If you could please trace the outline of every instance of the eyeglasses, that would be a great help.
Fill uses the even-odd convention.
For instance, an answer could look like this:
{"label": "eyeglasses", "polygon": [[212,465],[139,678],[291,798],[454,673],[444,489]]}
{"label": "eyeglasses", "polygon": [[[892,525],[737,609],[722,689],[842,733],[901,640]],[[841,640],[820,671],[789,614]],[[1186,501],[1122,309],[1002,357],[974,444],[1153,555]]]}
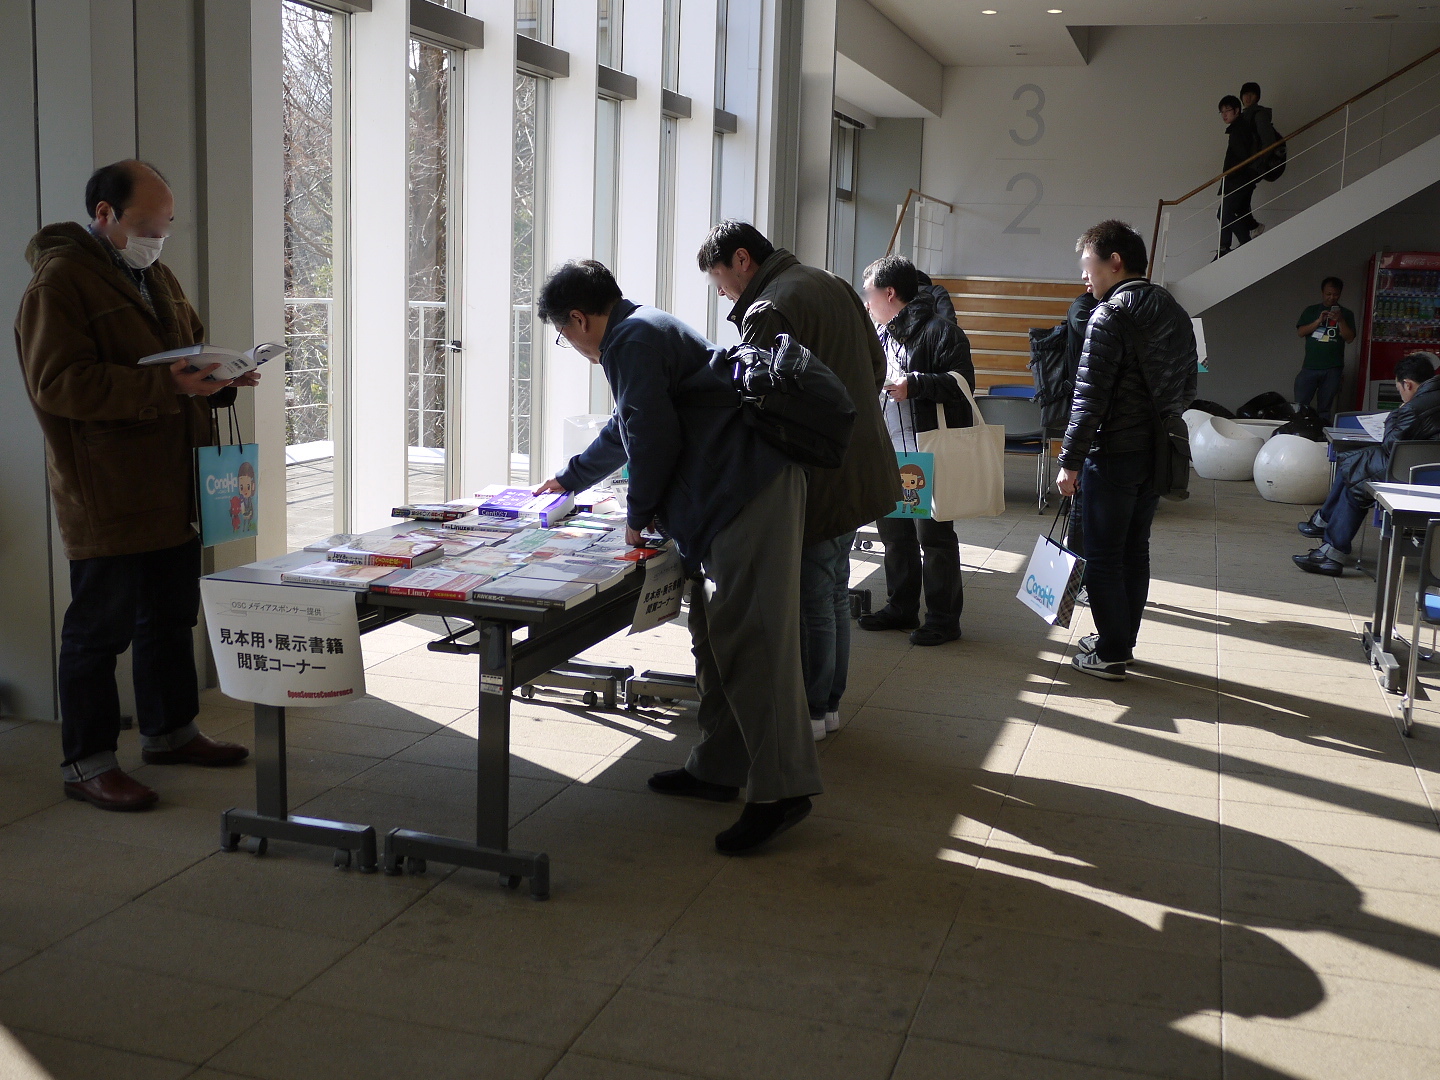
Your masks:
{"label": "eyeglasses", "polygon": [[557,333],[555,341],[556,346],[562,348],[569,349],[573,347],[568,340],[564,337],[563,333]]}

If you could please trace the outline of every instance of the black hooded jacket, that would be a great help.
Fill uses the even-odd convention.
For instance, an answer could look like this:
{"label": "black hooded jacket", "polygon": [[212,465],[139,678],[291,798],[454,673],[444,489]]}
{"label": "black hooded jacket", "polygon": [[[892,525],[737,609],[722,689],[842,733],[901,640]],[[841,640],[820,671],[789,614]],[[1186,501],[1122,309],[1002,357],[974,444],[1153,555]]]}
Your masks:
{"label": "black hooded jacket", "polygon": [[1383,440],[1380,444],[1342,454],[1337,467],[1337,477],[1346,484],[1352,501],[1363,506],[1373,503],[1373,495],[1362,486],[1368,482],[1381,482],[1386,480],[1395,445],[1399,441],[1440,441],[1440,375],[1436,375],[1421,385],[1412,399],[1395,409],[1386,417]]}
{"label": "black hooded jacket", "polygon": [[969,404],[951,373],[961,374],[973,392],[975,375],[968,338],[953,319],[937,313],[934,297],[923,289],[886,326],[886,333],[904,348],[907,377],[907,398],[913,405],[916,432],[935,431],[938,427],[937,404],[945,404],[946,427],[969,427],[973,422]]}
{"label": "black hooded jacket", "polygon": [[1197,389],[1198,355],[1190,316],[1165,289],[1140,277],[1116,284],[1090,314],[1076,380],[1073,404],[1059,462],[1064,469],[1079,470],[1088,452],[1115,453],[1152,449],[1156,415],[1180,415],[1195,398]]}

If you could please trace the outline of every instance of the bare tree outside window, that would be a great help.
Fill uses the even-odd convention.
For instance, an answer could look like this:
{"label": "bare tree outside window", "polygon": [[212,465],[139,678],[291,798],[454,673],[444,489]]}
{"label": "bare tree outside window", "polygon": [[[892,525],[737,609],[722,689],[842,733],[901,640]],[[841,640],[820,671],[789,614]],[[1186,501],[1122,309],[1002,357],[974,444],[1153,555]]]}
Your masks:
{"label": "bare tree outside window", "polygon": [[408,498],[418,501],[444,499],[447,398],[447,373],[449,360],[448,277],[449,241],[451,52],[445,48],[414,40],[409,44],[408,103],[408,335],[406,395]]}
{"label": "bare tree outside window", "polygon": [[512,295],[510,423],[509,442],[512,484],[531,481],[532,435],[536,419],[537,377],[540,352],[536,331],[537,266],[543,258],[543,245],[538,226],[541,213],[546,82],[519,72],[515,79],[514,163],[512,205]]}
{"label": "bare tree outside window", "polygon": [[282,118],[284,145],[283,193],[286,342],[290,349],[285,362],[287,470],[287,539],[292,549],[335,531],[334,417],[338,330],[334,227],[336,200],[337,73],[343,70],[343,24],[338,16],[287,0],[282,5]]}

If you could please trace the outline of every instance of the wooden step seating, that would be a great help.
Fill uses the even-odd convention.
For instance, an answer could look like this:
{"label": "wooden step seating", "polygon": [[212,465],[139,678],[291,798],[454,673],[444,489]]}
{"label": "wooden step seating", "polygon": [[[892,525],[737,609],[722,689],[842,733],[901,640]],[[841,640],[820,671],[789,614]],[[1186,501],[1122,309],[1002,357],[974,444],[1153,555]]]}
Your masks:
{"label": "wooden step seating", "polygon": [[1028,369],[1029,353],[1028,331],[1032,328],[1050,328],[1062,322],[1071,302],[1085,289],[1079,281],[1060,282],[1026,279],[965,277],[961,278],[935,278],[935,283],[948,289],[957,313],[957,321],[970,340],[978,390],[986,390],[993,385],[1032,384],[1033,379]]}

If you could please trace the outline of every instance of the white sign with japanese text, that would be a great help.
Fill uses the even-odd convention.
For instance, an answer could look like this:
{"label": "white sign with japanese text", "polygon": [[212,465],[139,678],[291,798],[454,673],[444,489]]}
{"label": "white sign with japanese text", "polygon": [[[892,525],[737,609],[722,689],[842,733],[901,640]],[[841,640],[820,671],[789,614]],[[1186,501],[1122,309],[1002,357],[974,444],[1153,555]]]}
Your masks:
{"label": "white sign with japanese text", "polygon": [[680,611],[684,582],[681,560],[673,547],[645,562],[645,579],[629,634],[643,632],[676,618]]}
{"label": "white sign with japanese text", "polygon": [[266,705],[290,707],[321,706],[362,697],[366,691],[354,594],[348,591],[206,579],[201,580],[202,599],[209,639],[223,693],[232,698]]}

